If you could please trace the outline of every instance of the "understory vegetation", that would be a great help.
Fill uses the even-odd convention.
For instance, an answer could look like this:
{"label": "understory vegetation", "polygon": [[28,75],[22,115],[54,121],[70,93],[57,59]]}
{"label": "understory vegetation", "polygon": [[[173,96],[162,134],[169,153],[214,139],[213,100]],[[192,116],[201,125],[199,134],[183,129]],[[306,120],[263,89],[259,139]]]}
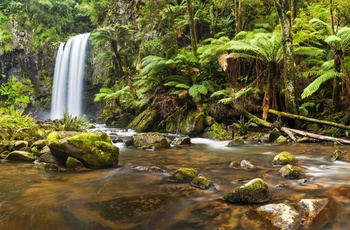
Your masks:
{"label": "understory vegetation", "polygon": [[[242,116],[244,109],[266,120],[275,120],[268,113],[269,109],[289,112],[311,117],[330,120],[349,125],[350,99],[350,10],[347,0],[320,1],[254,0],[219,1],[215,0],[145,0],[118,1],[108,0],[64,0],[60,1],[46,0],[7,0],[0,2],[0,56],[15,52],[17,41],[11,30],[23,31],[21,36],[27,38],[28,49],[37,52],[51,44],[57,44],[73,35],[91,31],[92,57],[94,68],[93,83],[101,86],[100,92],[95,95],[95,102],[103,102],[104,108],[101,114],[101,120],[114,119],[116,123],[123,119],[130,119],[148,108],[155,110],[163,122],[190,111],[197,111],[213,117],[217,122],[229,125],[246,122]],[[31,86],[24,81],[19,85],[15,78],[3,84],[0,89],[1,97],[9,99],[0,106],[7,107],[25,107],[35,96]],[[292,58],[293,62],[288,65],[288,58]]]}

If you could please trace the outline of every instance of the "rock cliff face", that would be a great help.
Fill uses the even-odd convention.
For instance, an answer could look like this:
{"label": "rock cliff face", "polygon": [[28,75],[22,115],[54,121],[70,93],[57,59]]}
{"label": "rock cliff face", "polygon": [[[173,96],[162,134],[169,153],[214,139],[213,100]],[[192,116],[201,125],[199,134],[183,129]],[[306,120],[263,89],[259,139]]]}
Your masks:
{"label": "rock cliff face", "polygon": [[16,22],[12,21],[12,45],[10,51],[1,53],[0,58],[0,75],[1,73],[0,83],[5,83],[11,81],[14,76],[24,83],[29,78],[33,86],[35,95],[28,107],[26,109],[31,112],[36,112],[39,108],[42,110],[49,109],[50,105],[51,84],[54,68],[55,57],[58,44],[47,43],[45,46],[34,48],[32,33],[27,31],[19,31],[16,26]]}

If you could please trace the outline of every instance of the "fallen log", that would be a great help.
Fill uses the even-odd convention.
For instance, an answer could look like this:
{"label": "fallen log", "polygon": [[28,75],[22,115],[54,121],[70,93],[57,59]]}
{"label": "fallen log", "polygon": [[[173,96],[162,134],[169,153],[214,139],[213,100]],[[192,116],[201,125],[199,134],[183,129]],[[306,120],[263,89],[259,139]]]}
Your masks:
{"label": "fallen log", "polygon": [[272,109],[269,109],[268,112],[272,114],[279,115],[277,116],[285,117],[293,119],[302,120],[311,122],[315,123],[320,124],[331,126],[347,130],[350,130],[350,126],[348,126],[341,124],[329,121],[324,120],[320,120],[299,115],[292,114],[290,113],[277,111]]}
{"label": "fallen log", "polygon": [[[296,139],[293,134],[293,133],[301,136],[308,137],[324,141],[337,142],[345,144],[350,144],[350,140],[347,140],[339,138],[329,137],[331,136],[320,135],[309,132],[299,130],[285,127],[281,127],[280,130],[284,132],[294,141],[296,141]],[[250,119],[257,124],[261,126],[271,128],[273,124],[269,122],[259,118],[245,110],[243,113],[248,119]]]}

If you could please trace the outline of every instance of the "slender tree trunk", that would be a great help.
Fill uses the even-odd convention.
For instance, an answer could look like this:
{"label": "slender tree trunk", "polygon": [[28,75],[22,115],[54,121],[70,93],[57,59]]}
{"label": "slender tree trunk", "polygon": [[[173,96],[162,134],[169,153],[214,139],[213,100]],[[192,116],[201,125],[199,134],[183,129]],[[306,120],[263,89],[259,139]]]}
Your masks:
{"label": "slender tree trunk", "polygon": [[[340,110],[340,85],[341,83],[339,78],[337,77],[335,77],[333,81],[333,91],[332,100],[333,112],[339,112]],[[341,59],[343,55],[343,52],[340,50],[336,50],[333,52],[334,58],[334,70],[336,73],[340,73],[341,71]]]}
{"label": "slender tree trunk", "polygon": [[282,40],[284,51],[284,58],[283,75],[285,91],[285,100],[286,110],[294,114],[298,114],[298,99],[296,91],[296,84],[294,64],[294,57],[293,42],[291,28],[292,27],[291,22],[291,12],[290,5],[288,0],[275,0],[275,4],[280,20],[282,31]]}
{"label": "slender tree trunk", "polygon": [[193,10],[192,5],[192,0],[187,0],[187,8],[189,19],[189,23],[191,38],[192,50],[194,54],[196,53],[198,45],[197,46],[197,41],[196,26],[195,26]]}
{"label": "slender tree trunk", "polygon": [[242,26],[242,19],[241,15],[242,1],[240,0],[234,0],[235,6],[235,19],[236,31],[235,31],[237,35],[241,30]]}

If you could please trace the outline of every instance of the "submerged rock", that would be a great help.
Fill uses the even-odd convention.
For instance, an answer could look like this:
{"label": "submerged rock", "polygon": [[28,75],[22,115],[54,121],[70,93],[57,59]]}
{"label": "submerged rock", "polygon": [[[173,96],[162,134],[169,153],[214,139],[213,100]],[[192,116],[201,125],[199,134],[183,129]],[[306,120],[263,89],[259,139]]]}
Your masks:
{"label": "submerged rock", "polygon": [[270,220],[272,226],[278,229],[290,230],[294,230],[298,229],[301,225],[302,221],[302,216],[298,213],[296,209],[286,204],[270,204],[259,207],[257,210],[261,215],[262,216]]}
{"label": "submerged rock", "polygon": [[348,156],[347,155],[347,151],[345,150],[336,149],[332,154],[331,157],[331,161],[339,160],[350,161]]}
{"label": "submerged rock", "polygon": [[188,145],[192,144],[191,142],[191,138],[188,136],[183,136],[185,137],[180,137],[173,140],[171,144],[174,146]]}
{"label": "submerged rock", "polygon": [[268,186],[262,179],[258,178],[256,178],[243,185],[232,190],[223,196],[221,199],[233,203],[245,203],[249,204],[260,203],[268,202],[271,198],[270,192]]}
{"label": "submerged rock", "polygon": [[62,160],[66,161],[68,157],[72,157],[77,159],[82,162],[85,167],[90,168],[95,168],[114,167],[118,165],[119,148],[113,145],[109,137],[105,133],[99,132],[93,133],[82,133],[78,135],[64,139],[56,141],[51,140],[49,146],[51,153],[56,157]]}
{"label": "submerged rock", "polygon": [[167,172],[167,171],[157,166],[149,166],[151,167],[145,166],[137,166],[132,169],[135,169],[136,171],[143,172],[159,173],[163,173]]}
{"label": "submerged rock", "polygon": [[289,164],[284,166],[279,170],[279,175],[280,175],[285,178],[292,179],[301,179],[306,178],[306,174],[300,169]]}
{"label": "submerged rock", "polygon": [[285,151],[283,151],[274,157],[273,162],[274,165],[281,165],[294,164],[298,162],[298,160],[294,155],[289,152]]}
{"label": "submerged rock", "polygon": [[198,176],[198,169],[194,168],[181,168],[172,172],[172,173],[168,179],[168,181],[173,182],[183,183],[190,182],[196,177]]}
{"label": "submerged rock", "polygon": [[299,204],[305,212],[305,220],[303,224],[309,229],[319,229],[327,222],[329,217],[330,211],[328,207],[330,202],[328,198],[321,198],[319,199],[303,199],[299,201]]}
{"label": "submerged rock", "polygon": [[194,187],[202,189],[208,189],[214,187],[214,183],[213,185],[212,181],[201,175],[200,175],[196,177],[191,181],[191,185]]}

